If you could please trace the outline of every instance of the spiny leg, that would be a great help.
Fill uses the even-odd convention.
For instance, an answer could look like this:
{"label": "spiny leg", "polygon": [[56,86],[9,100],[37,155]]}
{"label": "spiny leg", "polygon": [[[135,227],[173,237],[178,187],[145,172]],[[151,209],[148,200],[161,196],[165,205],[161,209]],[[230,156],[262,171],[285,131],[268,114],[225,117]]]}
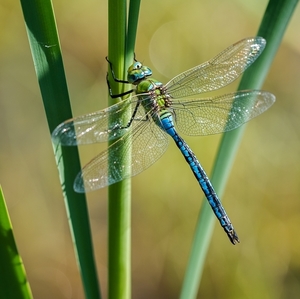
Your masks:
{"label": "spiny leg", "polygon": [[[133,92],[133,89],[130,90],[122,93],[120,94],[113,94],[109,81],[108,77],[108,73],[107,72],[106,79],[109,92],[111,98],[116,98],[124,96],[129,94]],[[116,78],[113,68],[112,64],[108,59],[108,57],[106,57],[106,59],[109,64],[112,76],[115,82],[126,84],[130,84],[127,80],[123,80]]]}

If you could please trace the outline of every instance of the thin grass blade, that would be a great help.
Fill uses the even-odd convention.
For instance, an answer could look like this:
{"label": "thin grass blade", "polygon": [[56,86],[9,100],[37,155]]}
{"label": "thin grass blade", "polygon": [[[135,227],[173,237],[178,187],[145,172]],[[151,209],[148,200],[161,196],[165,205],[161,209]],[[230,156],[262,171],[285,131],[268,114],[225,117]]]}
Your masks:
{"label": "thin grass blade", "polygon": [[[261,87],[280,44],[284,33],[291,18],[298,1],[299,0],[287,0],[283,1],[277,0],[270,0],[266,10],[257,35],[264,37],[267,41],[267,46],[263,53],[256,63],[247,70],[244,74],[238,89],[258,89]],[[181,299],[189,299],[196,298],[202,275],[206,257],[214,226],[215,221],[214,216],[208,203],[205,200],[200,212],[189,260],[180,296]],[[212,174],[212,182],[219,196],[222,197],[229,174],[245,127],[243,127],[224,134],[217,155]]]}
{"label": "thin grass blade", "polygon": [[[21,0],[22,7],[32,55],[46,113],[50,134],[56,126],[65,120],[72,117],[60,46],[51,0]],[[53,144],[56,159],[61,183],[71,232],[74,244],[74,248],[78,262],[85,292],[86,298],[100,298],[100,293],[94,257],[86,200],[84,194],[75,193],[73,189],[73,181],[80,169],[80,165],[77,147],[62,147],[57,144]]]}

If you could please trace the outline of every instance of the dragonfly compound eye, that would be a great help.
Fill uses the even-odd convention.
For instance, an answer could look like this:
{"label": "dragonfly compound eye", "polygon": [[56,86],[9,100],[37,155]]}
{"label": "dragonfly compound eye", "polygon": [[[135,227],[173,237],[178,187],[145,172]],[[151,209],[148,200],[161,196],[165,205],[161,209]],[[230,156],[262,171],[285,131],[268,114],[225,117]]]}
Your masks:
{"label": "dragonfly compound eye", "polygon": [[138,84],[136,83],[143,79],[144,79],[145,76],[144,76],[143,72],[138,71],[134,71],[130,73],[128,73],[128,78],[127,76],[128,82],[129,82],[133,84]]}
{"label": "dragonfly compound eye", "polygon": [[137,62],[131,66],[128,70],[128,77],[127,75],[128,82],[133,83],[131,84],[136,84],[147,77],[152,75],[152,71],[146,66],[143,66],[141,63]]}
{"label": "dragonfly compound eye", "polygon": [[135,62],[133,65],[133,69],[137,70],[142,68],[143,64],[142,66],[142,63],[138,62]]}

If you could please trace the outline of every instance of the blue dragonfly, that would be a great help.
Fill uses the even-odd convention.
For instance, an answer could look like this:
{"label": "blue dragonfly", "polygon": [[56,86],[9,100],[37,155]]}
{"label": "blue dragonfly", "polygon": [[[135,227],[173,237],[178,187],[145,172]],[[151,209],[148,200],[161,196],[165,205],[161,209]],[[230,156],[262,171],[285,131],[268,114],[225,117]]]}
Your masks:
{"label": "blue dragonfly", "polygon": [[264,49],[266,42],[262,37],[255,37],[241,40],[224,50],[214,58],[182,73],[164,84],[152,78],[152,71],[137,60],[129,68],[126,82],[113,77],[116,81],[124,83],[131,83],[135,88],[127,93],[134,91],[135,95],[100,111],[68,120],[59,125],[52,133],[53,141],[64,146],[71,146],[101,142],[111,142],[108,148],[97,156],[85,166],[75,179],[74,188],[76,192],[89,192],[113,184],[127,178],[138,174],[146,169],[161,157],[168,147],[168,135],[172,137],[191,169],[196,179],[200,185],[214,213],[233,244],[240,242],[237,234],[200,162],[182,137],[177,133],[177,129],[187,135],[209,135],[229,131],[238,127],[267,110],[275,101],[275,96],[269,92],[257,90],[248,90],[207,98],[191,98],[191,96],[215,90],[225,86],[233,81],[253,63]]}

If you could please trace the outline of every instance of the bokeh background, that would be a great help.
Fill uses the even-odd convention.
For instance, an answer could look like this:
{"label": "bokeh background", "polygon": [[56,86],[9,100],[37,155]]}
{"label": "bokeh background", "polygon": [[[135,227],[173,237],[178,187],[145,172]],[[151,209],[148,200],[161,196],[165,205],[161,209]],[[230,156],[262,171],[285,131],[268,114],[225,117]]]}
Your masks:
{"label": "bokeh background", "polygon": [[[216,224],[209,251],[198,296],[202,298],[273,298],[300,298],[300,292],[300,158],[300,41],[299,36],[300,12],[298,7],[292,19],[264,86],[277,96],[276,104],[267,112],[249,123],[235,161],[223,200],[226,208],[242,242],[233,247],[221,228]],[[7,202],[18,247],[23,259],[34,296],[38,298],[76,299],[84,297],[75,258],[48,129],[30,51],[19,1],[1,0],[0,8],[0,180]],[[178,298],[203,195],[189,168],[174,144],[170,142],[169,150],[155,165],[133,179],[132,226],[132,250],[133,298]],[[223,0],[199,1],[142,1],[136,48],[137,58],[152,69],[157,79],[165,82],[182,71],[208,60],[231,44],[243,38],[255,35],[268,1]],[[107,54],[107,2],[102,0],[76,1],[53,1],[74,115],[80,115],[103,108],[107,105],[107,89],[105,79],[107,64],[104,58]],[[88,194],[88,201],[97,265],[102,292],[106,298],[107,268],[107,189]],[[185,137],[209,175],[221,135],[205,137]],[[82,147],[82,160],[85,164],[100,151],[97,145]],[[234,91],[238,81],[218,93]]]}

